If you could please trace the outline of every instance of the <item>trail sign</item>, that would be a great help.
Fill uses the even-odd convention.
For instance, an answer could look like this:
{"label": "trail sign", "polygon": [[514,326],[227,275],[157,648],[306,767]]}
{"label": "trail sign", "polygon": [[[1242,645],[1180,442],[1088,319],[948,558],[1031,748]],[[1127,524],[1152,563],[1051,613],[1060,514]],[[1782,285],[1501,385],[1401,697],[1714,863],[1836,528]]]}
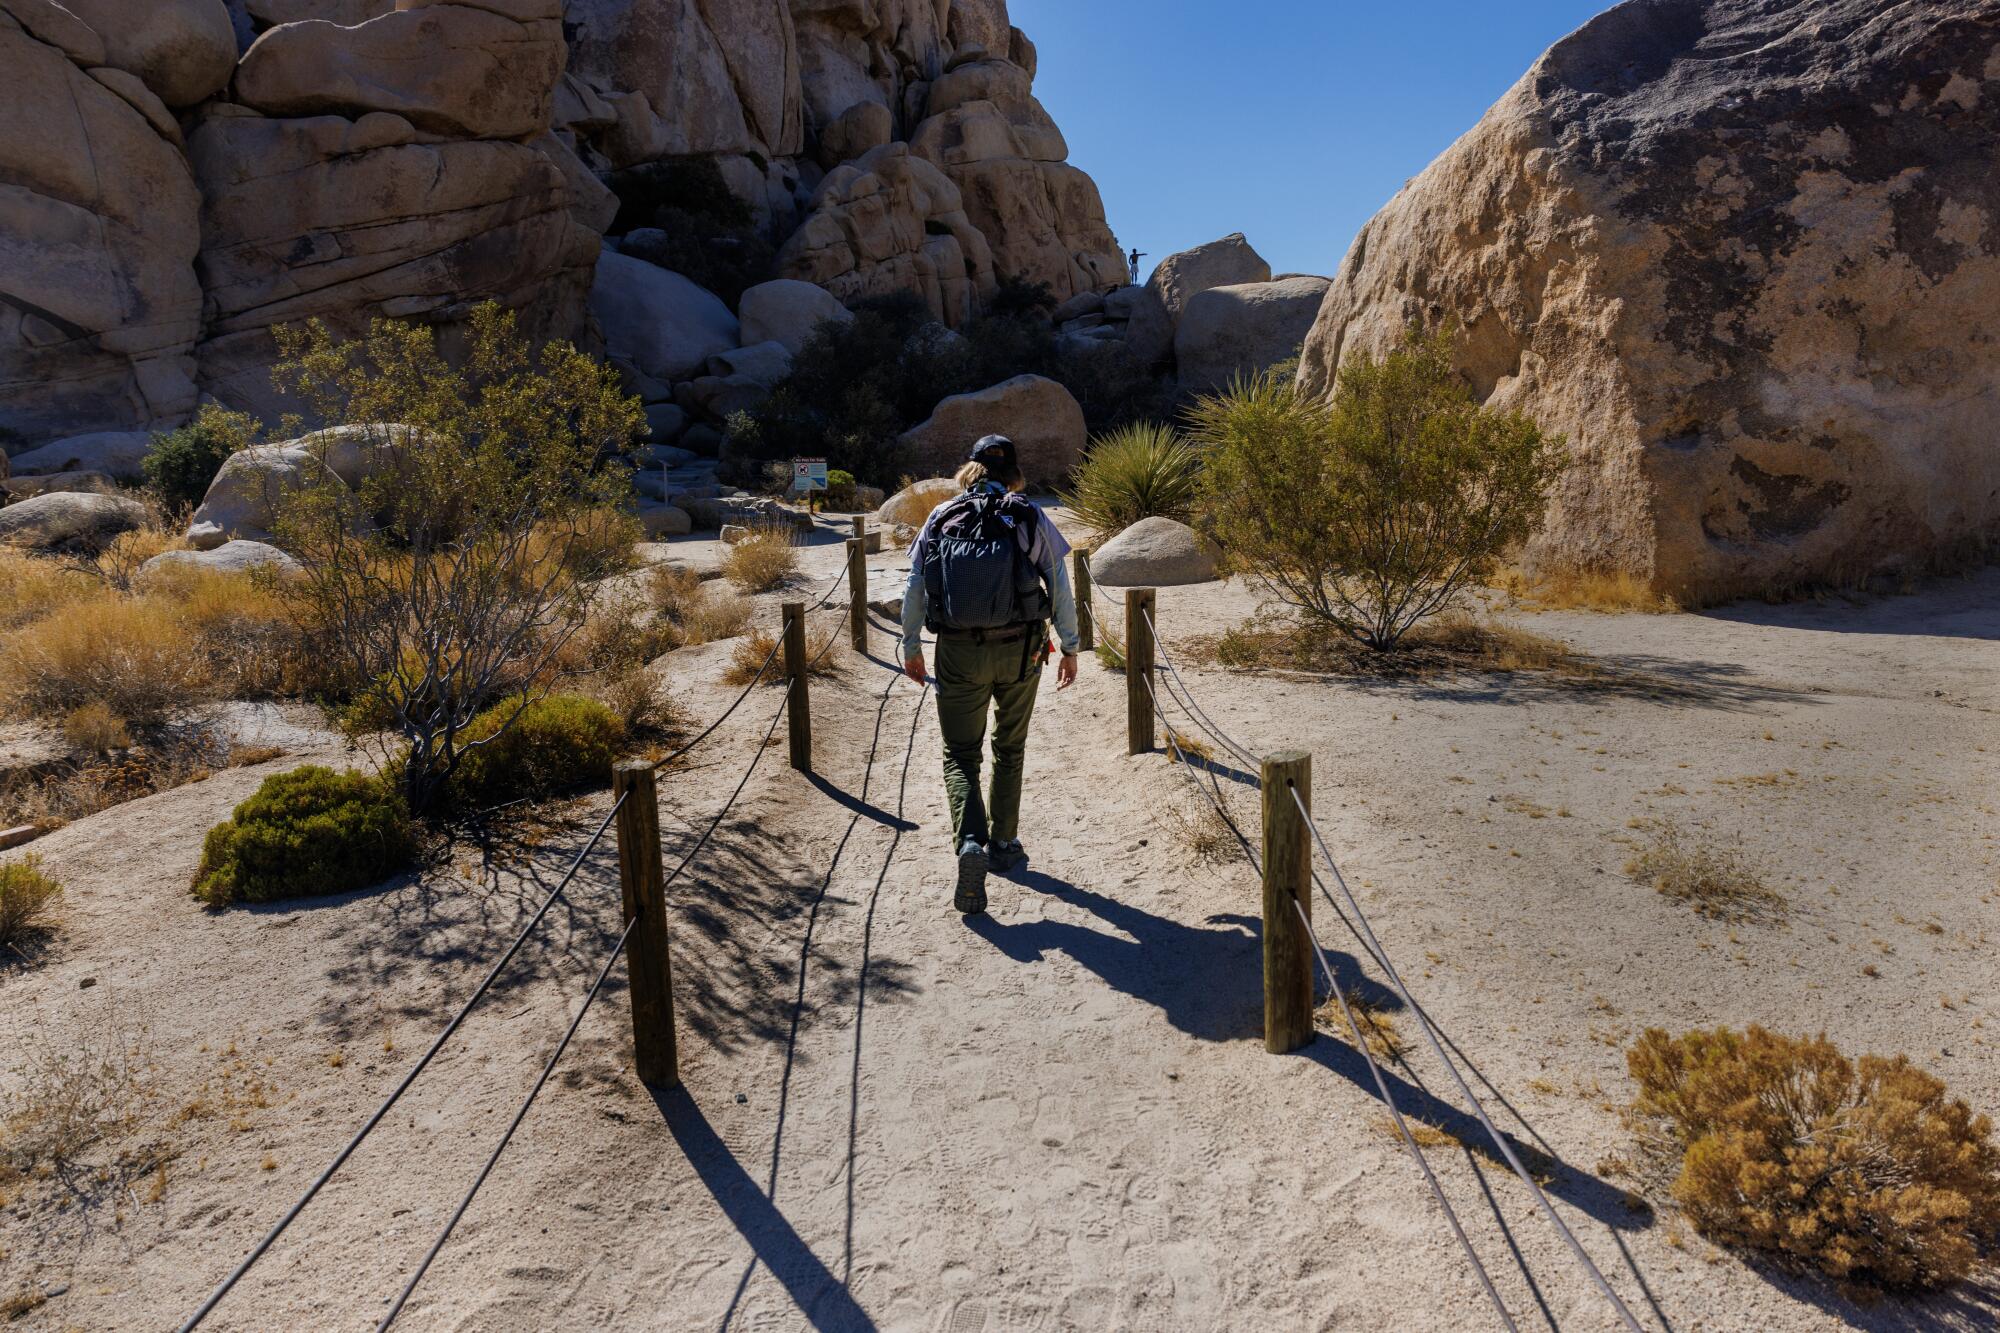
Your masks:
{"label": "trail sign", "polygon": [[826,491],[829,487],[829,471],[827,459],[794,459],[793,464],[793,482],[792,489],[796,492]]}

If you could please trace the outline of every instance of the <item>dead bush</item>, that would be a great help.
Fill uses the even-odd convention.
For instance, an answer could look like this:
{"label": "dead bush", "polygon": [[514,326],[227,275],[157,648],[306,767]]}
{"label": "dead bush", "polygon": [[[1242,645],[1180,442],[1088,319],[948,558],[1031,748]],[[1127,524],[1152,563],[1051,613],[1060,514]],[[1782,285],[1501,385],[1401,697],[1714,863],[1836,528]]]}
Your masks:
{"label": "dead bush", "polygon": [[1216,637],[1191,639],[1186,649],[1197,658],[1235,669],[1288,670],[1320,674],[1388,677],[1433,675],[1454,672],[1549,672],[1564,676],[1585,677],[1595,673],[1589,663],[1560,641],[1460,611],[1450,611],[1407,632],[1393,649],[1373,649],[1334,629],[1264,612]]}
{"label": "dead bush", "polygon": [[102,703],[94,701],[73,710],[64,717],[61,730],[65,740],[72,750],[91,755],[101,755],[110,751],[129,748],[132,744],[132,738],[123,719]]}
{"label": "dead bush", "polygon": [[[1357,991],[1351,990],[1346,997],[1367,1048],[1379,1062],[1399,1062],[1409,1048],[1389,1012]],[[1315,1010],[1316,1026],[1351,1045],[1356,1044],[1356,1034],[1338,998],[1330,997]]]}
{"label": "dead bush", "polygon": [[[9,824],[32,824],[46,831],[127,802],[207,778],[215,771],[240,761],[226,739],[202,724],[190,724],[150,729],[129,748],[111,756],[83,756],[14,772],[0,786],[0,819]],[[246,753],[271,756],[270,747],[251,747]]]}
{"label": "dead bush", "polygon": [[[779,643],[778,637],[760,629],[738,642],[723,673],[723,683],[733,686],[747,686],[758,677],[759,671],[770,658],[769,668],[763,672],[761,683],[766,687],[786,684],[784,653],[771,657],[773,650]],[[809,623],[807,650],[809,657],[807,675],[826,680],[841,675],[843,649],[838,642],[828,643]]]}
{"label": "dead bush", "polygon": [[1239,847],[1236,833],[1216,805],[1198,795],[1164,805],[1169,840],[1185,855],[1190,864],[1216,864],[1232,859]]}
{"label": "dead bush", "polygon": [[1674,598],[1658,593],[1642,579],[1623,571],[1555,570],[1530,574],[1516,567],[1503,568],[1487,581],[1489,586],[1507,595],[1508,603],[1532,610],[1582,610],[1608,614],[1632,613],[1651,614],[1673,614],[1682,610]]}
{"label": "dead bush", "polygon": [[731,547],[723,562],[725,573],[749,593],[769,592],[783,586],[798,569],[796,537],[791,530],[774,525],[753,528],[748,535]]}
{"label": "dead bush", "polygon": [[1948,1096],[1944,1083],[1900,1057],[1848,1059],[1824,1037],[1794,1040],[1753,1026],[1740,1035],[1727,1027],[1672,1036],[1658,1029],[1647,1031],[1628,1053],[1628,1067],[1639,1088],[1630,1113],[1648,1157],[1673,1174],[1671,1194],[1698,1230],[1712,1241],[1762,1254],[1788,1269],[1813,1271],[1862,1288],[1910,1289],[1936,1286],[1965,1278],[2000,1241],[2000,1151],[1993,1143],[1991,1121]]}
{"label": "dead bush", "polygon": [[42,871],[40,857],[30,854],[16,861],[0,864],[0,949],[19,953],[23,946],[52,930],[55,907],[64,891],[60,883]]}
{"label": "dead bush", "polygon": [[41,1032],[32,1033],[21,1044],[7,1114],[0,1122],[0,1182],[41,1177],[78,1165],[88,1150],[131,1127],[147,1097],[143,1087],[146,1064],[138,1041],[122,1034],[88,1031],[59,1039]]}
{"label": "dead bush", "polygon": [[754,610],[749,599],[715,586],[695,571],[681,566],[664,565],[657,568],[652,579],[653,600],[661,618],[672,627],[676,641],[680,646],[693,646],[741,635],[748,625]]}
{"label": "dead bush", "polygon": [[1635,880],[1652,884],[1661,894],[1688,904],[1705,917],[1726,921],[1744,921],[1782,917],[1786,904],[1784,896],[1767,887],[1740,846],[1724,845],[1711,832],[1689,833],[1670,819],[1659,824],[1652,844],[1626,863],[1624,872]]}

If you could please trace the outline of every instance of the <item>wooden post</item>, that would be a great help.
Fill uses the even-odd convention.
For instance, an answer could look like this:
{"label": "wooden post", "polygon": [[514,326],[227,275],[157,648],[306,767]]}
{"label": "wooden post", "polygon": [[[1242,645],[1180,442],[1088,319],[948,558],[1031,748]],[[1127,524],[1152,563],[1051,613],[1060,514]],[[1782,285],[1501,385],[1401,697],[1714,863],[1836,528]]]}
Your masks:
{"label": "wooden post", "polygon": [[856,652],[865,653],[868,646],[868,574],[865,551],[865,540],[858,536],[847,540],[848,580],[850,588],[850,634],[852,646]]}
{"label": "wooden post", "polygon": [[1156,604],[1155,589],[1127,589],[1125,596],[1126,668],[1128,680],[1128,754],[1135,755],[1150,752],[1155,748],[1155,714],[1151,683],[1155,657],[1152,614]]}
{"label": "wooden post", "polygon": [[637,1074],[649,1086],[672,1088],[681,1084],[678,1068],[655,768],[650,761],[623,761],[614,765],[613,799],[623,798],[616,820],[624,922],[638,921],[627,936],[626,949]]}
{"label": "wooden post", "polygon": [[851,520],[855,539],[862,541],[865,553],[873,554],[881,552],[881,534],[879,530],[871,532],[868,526],[868,519],[866,515],[854,515]]}
{"label": "wooden post", "polygon": [[783,603],[783,651],[786,674],[789,680],[788,727],[791,766],[802,773],[812,769],[810,708],[807,675],[805,620],[805,604],[801,602]]}
{"label": "wooden post", "polygon": [[1073,592],[1077,613],[1080,651],[1091,652],[1095,648],[1091,574],[1086,553],[1078,549],[1072,556],[1072,574]]}
{"label": "wooden post", "polygon": [[1264,1004],[1267,1052],[1283,1054],[1309,1044],[1314,1039],[1311,947],[1306,923],[1301,921],[1295,902],[1310,919],[1312,905],[1309,831],[1298,802],[1311,809],[1311,758],[1306,752],[1290,751],[1269,755],[1262,768]]}

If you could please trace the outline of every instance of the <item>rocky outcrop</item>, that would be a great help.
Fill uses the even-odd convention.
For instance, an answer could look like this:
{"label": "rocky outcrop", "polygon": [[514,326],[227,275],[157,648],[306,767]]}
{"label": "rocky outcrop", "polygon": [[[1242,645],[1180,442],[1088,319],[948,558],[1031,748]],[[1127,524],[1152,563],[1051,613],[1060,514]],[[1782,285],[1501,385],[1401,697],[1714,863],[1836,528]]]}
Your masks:
{"label": "rocky outcrop", "polygon": [[1214,287],[1268,282],[1273,278],[1269,265],[1250,245],[1242,232],[1168,256],[1157,266],[1146,284],[1159,298],[1173,324],[1177,326],[1187,303],[1197,294]]}
{"label": "rocky outcrop", "polygon": [[1460,326],[1459,363],[1478,395],[1568,436],[1577,461],[1528,557],[1536,564],[1626,571],[1682,598],[1702,600],[1857,574],[2000,539],[2000,452],[1992,446],[1992,407],[2000,392],[2000,8],[1986,0],[1884,6],[1872,0],[1680,0],[1619,5],[1553,47],[1478,125],[1397,195],[1356,238],[1307,345],[1301,383],[1323,393],[1343,360],[1386,350],[1410,323]]}
{"label": "rocky outcrop", "polygon": [[177,417],[193,410],[196,398],[191,351],[200,331],[202,303],[193,263],[199,244],[199,196],[177,142],[180,133],[168,108],[135,75],[109,67],[105,42],[90,26],[51,0],[0,0],[0,183],[0,425],[32,440],[108,426]]}
{"label": "rocky outcrop", "polygon": [[1157,515],[1143,519],[1123,530],[1090,556],[1090,571],[1097,584],[1125,587],[1168,587],[1212,582],[1218,577],[1213,553],[1190,527],[1172,518]]}
{"label": "rocky outcrop", "polygon": [[779,252],[777,266],[784,276],[819,284],[845,303],[906,290],[920,294],[937,317],[954,328],[971,320],[979,299],[995,287],[993,259],[984,234],[968,220],[958,187],[940,170],[901,143],[891,143],[829,173],[812,198],[810,215]]}
{"label": "rocky outcrop", "polygon": [[104,40],[107,64],[138,77],[167,106],[175,109],[191,106],[221,91],[228,83],[237,58],[236,39],[224,0],[150,0],[138,5],[129,0],[61,0],[62,7],[90,26]]}
{"label": "rocky outcrop", "polygon": [[1186,303],[1175,338],[1179,382],[1184,391],[1209,394],[1238,379],[1246,379],[1300,354],[1301,345],[1313,328],[1330,283],[1323,277],[1300,276],[1260,283],[1215,287],[1197,293]]}
{"label": "rocky outcrop", "polygon": [[964,462],[972,443],[987,433],[1000,433],[1014,440],[1021,468],[1031,486],[1049,486],[1067,483],[1087,444],[1087,428],[1080,404],[1061,384],[1037,375],[1021,375],[987,389],[943,399],[929,419],[900,437],[899,444],[914,470],[935,475],[951,474]]}

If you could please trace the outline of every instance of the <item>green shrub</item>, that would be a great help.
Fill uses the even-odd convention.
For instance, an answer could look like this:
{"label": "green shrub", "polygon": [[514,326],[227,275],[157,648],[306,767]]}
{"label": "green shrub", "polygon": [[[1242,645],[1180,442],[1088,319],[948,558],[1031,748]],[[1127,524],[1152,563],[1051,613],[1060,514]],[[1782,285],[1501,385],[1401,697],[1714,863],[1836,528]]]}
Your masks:
{"label": "green shrub", "polygon": [[1094,439],[1077,471],[1073,489],[1060,497],[1075,515],[1101,537],[1111,536],[1143,518],[1161,516],[1184,522],[1190,517],[1200,472],[1200,456],[1175,429],[1156,423],[1134,423]]}
{"label": "green shrub", "polygon": [[[610,183],[620,198],[620,209],[611,231],[627,238],[621,249],[628,255],[678,272],[714,293],[734,308],[744,290],[771,277],[776,251],[756,228],[751,208],[731,191],[714,157],[697,155],[646,163],[615,174]],[[638,229],[655,229],[658,234],[628,235]]]}
{"label": "green shrub", "polygon": [[461,736],[459,764],[450,781],[451,802],[461,809],[480,809],[524,796],[544,796],[608,781],[610,770],[626,737],[624,723],[602,703],[576,696],[552,695],[530,701],[521,696],[510,697],[479,714]]}
{"label": "green shrub", "polygon": [[48,929],[56,902],[63,893],[63,885],[42,871],[40,857],[30,854],[16,861],[0,864],[0,949],[14,949],[30,938]]}
{"label": "green shrub", "polygon": [[1502,555],[1539,530],[1549,495],[1568,458],[1564,444],[1521,416],[1482,408],[1452,367],[1452,336],[1412,333],[1380,363],[1360,357],[1343,367],[1330,402],[1306,398],[1293,385],[1265,374],[1198,401],[1189,412],[1192,440],[1204,451],[1195,527],[1220,547],[1233,569],[1256,577],[1310,618],[1377,650],[1394,647],[1416,624],[1450,607],[1463,588],[1493,573]]}
{"label": "green shrub", "polygon": [[247,414],[228,411],[214,404],[203,405],[193,423],[156,437],[141,466],[148,486],[168,505],[198,505],[225,461],[233,453],[254,443],[258,424]]}
{"label": "green shrub", "polygon": [[195,896],[211,907],[338,894],[375,885],[412,863],[417,852],[416,840],[405,802],[392,786],[376,777],[353,771],[338,773],[325,767],[307,766],[267,778],[252,797],[236,807],[231,818],[210,829],[192,887]]}

